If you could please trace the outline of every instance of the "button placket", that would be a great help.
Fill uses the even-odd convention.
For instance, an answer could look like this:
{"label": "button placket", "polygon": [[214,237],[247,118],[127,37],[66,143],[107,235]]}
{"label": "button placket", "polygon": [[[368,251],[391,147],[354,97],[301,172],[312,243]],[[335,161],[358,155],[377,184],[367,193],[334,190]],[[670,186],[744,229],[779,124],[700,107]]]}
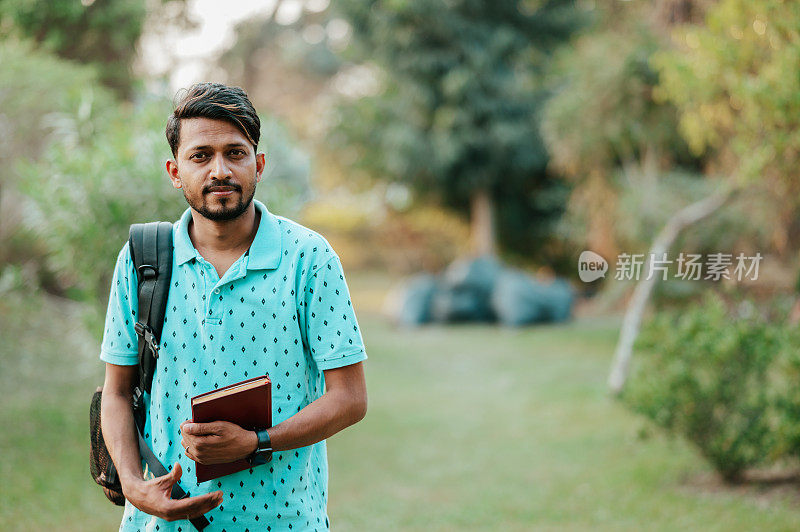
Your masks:
{"label": "button placket", "polygon": [[[227,292],[226,287],[233,289],[229,284],[244,276],[246,270],[243,266],[243,256],[238,259],[228,270],[220,280],[216,275],[216,271],[209,263],[208,265],[213,271],[216,282],[208,293],[209,297],[209,306],[205,319],[208,324],[221,325],[222,320],[226,312],[225,299],[224,297]],[[210,270],[207,276],[210,281],[212,272]]]}
{"label": "button placket", "polygon": [[223,299],[219,287],[215,286],[220,282],[216,277],[216,272],[211,264],[201,258],[198,259],[201,265],[201,275],[204,281],[204,291],[207,303],[204,316],[203,323],[209,325],[220,325],[223,312]]}
{"label": "button placket", "polygon": [[210,291],[208,299],[209,300],[209,304],[206,317],[206,323],[217,325],[221,325],[221,319],[224,312],[224,298],[219,289],[218,288]]}

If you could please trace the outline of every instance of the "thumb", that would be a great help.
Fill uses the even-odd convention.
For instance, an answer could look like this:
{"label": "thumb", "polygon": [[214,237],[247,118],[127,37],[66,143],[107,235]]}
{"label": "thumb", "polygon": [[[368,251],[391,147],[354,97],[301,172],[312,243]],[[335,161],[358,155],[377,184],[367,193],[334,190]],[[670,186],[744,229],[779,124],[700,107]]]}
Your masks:
{"label": "thumb", "polygon": [[180,479],[182,475],[182,470],[181,466],[179,462],[175,462],[172,470],[162,477],[160,477],[163,481],[165,488],[170,488],[177,483]]}
{"label": "thumb", "polygon": [[183,434],[194,435],[200,435],[204,434],[203,426],[197,423],[191,422],[193,421],[189,421],[181,426],[181,431]]}
{"label": "thumb", "polygon": [[220,430],[220,426],[224,424],[223,422],[214,422],[202,423],[188,422],[181,427],[181,432],[184,434],[196,436],[202,436],[218,434]]}

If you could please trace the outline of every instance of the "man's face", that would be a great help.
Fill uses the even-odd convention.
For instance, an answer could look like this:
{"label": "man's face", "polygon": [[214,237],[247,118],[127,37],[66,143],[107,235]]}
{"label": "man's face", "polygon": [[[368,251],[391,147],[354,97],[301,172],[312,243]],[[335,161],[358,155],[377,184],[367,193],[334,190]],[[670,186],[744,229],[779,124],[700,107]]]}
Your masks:
{"label": "man's face", "polygon": [[190,207],[209,220],[224,221],[235,219],[244,213],[252,202],[256,187],[264,168],[264,154],[256,154],[254,147],[239,129],[227,121],[203,118],[181,119],[179,142],[175,160],[168,161],[166,166],[174,187],[182,190]]}

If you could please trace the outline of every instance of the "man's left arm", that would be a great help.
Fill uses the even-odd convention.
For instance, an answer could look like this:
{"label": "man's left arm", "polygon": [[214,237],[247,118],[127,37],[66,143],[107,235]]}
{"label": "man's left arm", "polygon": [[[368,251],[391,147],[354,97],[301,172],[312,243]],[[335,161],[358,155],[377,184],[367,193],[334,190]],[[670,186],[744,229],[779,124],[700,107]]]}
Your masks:
{"label": "man's left arm", "polygon": [[[367,394],[363,362],[324,371],[327,392],[292,416],[268,430],[273,450],[278,451],[302,447],[316,443],[331,436],[364,418],[367,410]],[[182,441],[187,457],[204,464],[224,463],[248,457],[256,450],[257,437],[255,432],[246,430],[228,422],[192,423],[187,421],[181,424]]]}
{"label": "man's left arm", "polygon": [[[331,436],[364,418],[367,410],[367,391],[362,361],[355,364],[324,371],[326,387],[326,392],[319,398],[308,405],[296,414],[268,430],[273,450],[277,451],[297,448],[313,444]],[[252,450],[256,450],[254,442]]]}

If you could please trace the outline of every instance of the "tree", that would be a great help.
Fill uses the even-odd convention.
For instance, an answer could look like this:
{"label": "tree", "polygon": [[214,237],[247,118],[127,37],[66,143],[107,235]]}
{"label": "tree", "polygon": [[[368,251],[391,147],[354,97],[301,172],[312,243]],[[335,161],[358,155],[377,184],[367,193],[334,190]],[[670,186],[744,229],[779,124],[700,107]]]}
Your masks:
{"label": "tree", "polygon": [[[699,168],[698,160],[692,160],[678,129],[678,111],[670,102],[653,97],[659,82],[659,73],[651,64],[652,58],[669,44],[664,35],[672,25],[689,19],[697,10],[687,2],[662,1],[655,17],[645,18],[642,6],[621,7],[610,4],[602,9],[596,29],[578,39],[575,47],[564,51],[558,61],[562,84],[559,91],[546,105],[543,131],[556,166],[576,185],[571,204],[571,216],[583,215],[587,246],[608,256],[616,256],[622,215],[618,199],[636,189],[655,191],[665,187],[658,182],[675,180],[674,167],[679,164]],[[693,198],[665,220],[661,211],[654,203],[667,204],[664,197],[642,194],[647,200],[638,205],[635,225],[664,225],[656,235],[641,235],[653,240],[643,268],[646,273],[653,257],[660,257],[668,252],[683,230],[714,214],[734,196],[732,187],[716,185],[717,190],[700,199]],[[609,380],[611,391],[619,394],[627,377],[633,347],[645,309],[658,277],[649,276],[637,282],[625,314]],[[621,172],[626,180],[614,179]],[[642,241],[629,243],[641,248]]]}
{"label": "tree", "polygon": [[145,23],[148,6],[160,25],[168,24],[185,28],[184,16],[185,0],[172,0],[168,3],[179,9],[164,10],[160,8],[167,2],[160,0],[154,4],[143,0],[109,1],[81,0],[0,0],[0,33],[33,42],[38,48],[55,54],[62,58],[80,63],[93,65],[98,71],[100,81],[126,98],[131,96],[134,82],[131,67],[137,53],[137,44]]}
{"label": "tree", "polygon": [[[612,393],[616,395],[620,394],[628,377],[634,344],[637,337],[646,306],[658,278],[656,275],[638,281],[623,319],[620,334],[607,383]],[[674,215],[670,219],[654,241],[644,265],[645,272],[649,269],[652,257],[661,257],[669,250],[681,231],[690,226],[711,215],[726,203],[739,190],[723,189],[682,209]]]}
{"label": "tree", "polygon": [[616,256],[620,246],[634,247],[651,238],[661,220],[654,217],[658,210],[651,205],[644,205],[635,212],[636,224],[651,230],[640,232],[641,241],[633,242],[626,238],[627,229],[621,222],[624,196],[635,194],[643,195],[659,186],[657,181],[668,178],[668,172],[678,165],[697,173],[698,165],[689,155],[687,147],[678,130],[677,110],[667,102],[654,100],[653,91],[658,82],[658,74],[649,63],[652,55],[663,47],[666,41],[646,18],[644,6],[624,5],[614,2],[597,9],[595,26],[557,54],[552,74],[556,88],[554,95],[545,105],[542,132],[554,166],[574,186],[567,214],[569,220],[580,220],[577,248],[591,249],[605,256]]}
{"label": "tree", "polygon": [[[362,63],[361,78],[378,77],[382,82],[382,91],[343,104],[333,139],[343,145],[343,153],[374,176],[411,186],[421,195],[435,198],[446,206],[471,214],[473,249],[480,254],[496,251],[495,220],[503,224],[501,234],[544,236],[563,205],[564,186],[548,179],[545,170],[549,158],[539,134],[540,110],[546,94],[542,76],[554,49],[567,40],[581,21],[573,1],[518,2],[506,0],[488,3],[472,0],[416,2],[342,0],[336,5],[350,24],[353,35],[348,57]],[[506,243],[518,251],[536,240],[507,237]],[[502,200],[504,204],[499,217],[495,207]]]}
{"label": "tree", "polygon": [[[788,249],[790,231],[795,226],[800,181],[797,169],[800,162],[800,117],[800,82],[793,67],[800,54],[796,28],[800,22],[800,10],[796,4],[774,0],[752,3],[741,0],[725,0],[710,7],[702,24],[684,26],[674,32],[675,48],[654,53],[653,63],[660,76],[660,82],[654,93],[657,98],[676,107],[680,118],[680,129],[695,154],[706,154],[713,172],[722,176],[718,193],[708,199],[705,212],[696,204],[696,218],[707,216],[734,193],[745,193],[750,199],[768,199],[758,208],[774,213],[772,247],[780,252]],[[634,338],[650,285],[640,285],[626,318],[609,380],[613,392],[619,392],[624,384]]]}
{"label": "tree", "polygon": [[678,108],[681,131],[696,154],[712,154],[717,172],[728,175],[728,180],[747,187],[749,196],[769,192],[769,208],[774,214],[772,243],[779,252],[793,249],[789,238],[796,225],[796,215],[800,191],[800,79],[796,74],[800,45],[796,30],[800,24],[800,7],[797,3],[774,0],[751,2],[744,0],[724,0],[710,7],[703,24],[684,26],[674,33],[675,48],[655,55],[654,62],[662,80],[655,95]]}

